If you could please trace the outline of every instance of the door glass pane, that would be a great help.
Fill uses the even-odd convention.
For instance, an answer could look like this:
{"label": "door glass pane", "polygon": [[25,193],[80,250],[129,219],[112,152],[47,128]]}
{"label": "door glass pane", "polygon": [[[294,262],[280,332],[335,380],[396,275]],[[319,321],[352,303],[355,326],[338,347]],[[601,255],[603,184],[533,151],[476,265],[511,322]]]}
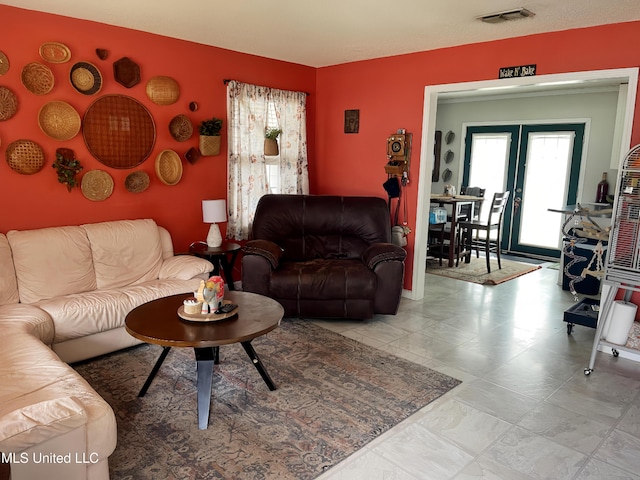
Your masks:
{"label": "door glass pane", "polygon": [[472,142],[470,164],[469,187],[476,187],[485,188],[485,200],[481,212],[481,221],[486,221],[488,217],[490,206],[494,193],[504,191],[505,179],[508,163],[508,157],[511,138],[511,133],[493,133],[489,134],[472,134]]}
{"label": "door glass pane", "polygon": [[522,196],[519,244],[556,249],[561,247],[561,231],[562,216],[547,210],[551,208],[563,208],[567,194],[567,189],[573,144],[574,132],[556,132],[552,133],[529,133],[524,182]]}

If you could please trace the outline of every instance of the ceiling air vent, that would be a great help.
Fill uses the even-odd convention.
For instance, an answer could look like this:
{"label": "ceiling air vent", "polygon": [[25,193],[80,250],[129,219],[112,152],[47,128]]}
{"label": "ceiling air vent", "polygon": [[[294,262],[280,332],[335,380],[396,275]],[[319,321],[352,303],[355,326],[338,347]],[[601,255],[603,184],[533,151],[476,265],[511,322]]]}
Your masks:
{"label": "ceiling air vent", "polygon": [[480,17],[478,19],[486,23],[500,23],[512,20],[515,20],[523,18],[532,17],[536,14],[524,8],[520,8],[518,9],[510,10],[491,14]]}

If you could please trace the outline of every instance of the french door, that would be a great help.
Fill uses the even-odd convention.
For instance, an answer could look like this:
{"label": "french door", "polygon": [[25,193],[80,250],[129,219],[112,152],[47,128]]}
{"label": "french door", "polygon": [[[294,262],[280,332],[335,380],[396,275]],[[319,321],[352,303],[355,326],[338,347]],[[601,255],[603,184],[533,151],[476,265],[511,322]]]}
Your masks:
{"label": "french door", "polygon": [[463,185],[486,188],[485,207],[481,213],[485,220],[488,215],[489,203],[495,192],[509,190],[511,194],[504,219],[501,247],[507,251],[540,255],[548,257],[560,257],[562,215],[548,211],[549,208],[559,208],[576,202],[578,181],[584,136],[584,124],[509,125],[468,127],[466,134]]}

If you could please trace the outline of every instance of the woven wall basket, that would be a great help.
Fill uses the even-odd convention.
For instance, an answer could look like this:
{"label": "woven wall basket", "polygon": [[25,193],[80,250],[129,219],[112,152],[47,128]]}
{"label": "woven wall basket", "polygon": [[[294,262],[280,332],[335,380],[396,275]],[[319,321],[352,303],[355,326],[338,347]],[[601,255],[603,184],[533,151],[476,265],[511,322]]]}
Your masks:
{"label": "woven wall basket", "polygon": [[168,149],[163,151],[157,156],[155,164],[155,170],[158,177],[164,184],[172,186],[177,184],[181,179],[183,171],[182,163],[178,154],[172,150]]}
{"label": "woven wall basket", "polygon": [[170,121],[169,128],[171,135],[176,141],[183,142],[187,140],[192,136],[193,132],[193,126],[190,120],[187,116],[183,114],[179,114]]}
{"label": "woven wall basket", "polygon": [[139,170],[131,173],[126,177],[125,182],[125,187],[127,191],[134,193],[140,193],[144,191],[149,187],[150,183],[150,178],[148,174],[144,171]]}
{"label": "woven wall basket", "polygon": [[48,93],[53,89],[54,83],[54,77],[50,68],[43,64],[36,62],[28,64],[22,69],[21,80],[24,86],[32,93],[39,95],[43,95]]}
{"label": "woven wall basket", "polygon": [[11,169],[18,173],[28,175],[34,174],[43,169],[45,159],[42,149],[37,143],[30,140],[17,140],[8,145],[6,151],[6,159],[8,164]]}
{"label": "woven wall basket", "polygon": [[200,135],[199,141],[199,145],[200,153],[204,156],[214,156],[220,153],[221,136],[210,136]]}
{"label": "woven wall basket", "polygon": [[147,82],[146,89],[146,94],[151,101],[159,105],[170,105],[174,103],[179,99],[180,93],[180,89],[177,81],[170,77],[162,76],[157,76],[152,78]]}
{"label": "woven wall basket", "polygon": [[81,189],[84,196],[88,199],[94,201],[102,201],[108,198],[112,194],[114,186],[113,178],[107,172],[100,170],[91,170],[83,175],[81,183]]}
{"label": "woven wall basket", "polygon": [[0,121],[4,121],[9,119],[13,117],[16,112],[18,107],[18,103],[17,98],[13,92],[9,88],[0,86]]}
{"label": "woven wall basket", "polygon": [[0,52],[0,76],[5,74],[9,71],[10,65],[9,60],[5,53],[1,51]]}
{"label": "woven wall basket", "polygon": [[64,141],[72,139],[79,133],[81,125],[80,114],[69,104],[62,101],[53,101],[42,106],[39,112],[38,119],[39,126],[44,133],[55,140]]}
{"label": "woven wall basket", "polygon": [[119,95],[105,95],[98,98],[87,110],[84,116],[82,127],[84,139],[88,149],[93,156],[106,166],[123,169],[132,168],[140,164],[150,155],[156,140],[156,131],[153,119],[146,107],[136,100],[130,97]]}

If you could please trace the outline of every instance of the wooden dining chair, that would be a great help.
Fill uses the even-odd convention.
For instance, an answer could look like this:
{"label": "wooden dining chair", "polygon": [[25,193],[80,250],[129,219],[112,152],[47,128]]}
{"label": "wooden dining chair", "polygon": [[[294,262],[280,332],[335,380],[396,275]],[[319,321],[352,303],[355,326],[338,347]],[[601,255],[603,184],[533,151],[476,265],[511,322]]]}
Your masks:
{"label": "wooden dining chair", "polygon": [[[486,223],[479,220],[463,221],[458,224],[459,251],[464,252],[465,260],[468,264],[472,250],[475,250],[478,259],[480,250],[484,251],[486,258],[487,272],[491,273],[490,260],[490,253],[495,252],[497,257],[498,267],[501,270],[500,244],[504,214],[510,191],[495,193],[492,200],[490,212]],[[479,232],[484,232],[484,239],[479,236]],[[496,232],[495,238],[492,238],[492,232]]]}

